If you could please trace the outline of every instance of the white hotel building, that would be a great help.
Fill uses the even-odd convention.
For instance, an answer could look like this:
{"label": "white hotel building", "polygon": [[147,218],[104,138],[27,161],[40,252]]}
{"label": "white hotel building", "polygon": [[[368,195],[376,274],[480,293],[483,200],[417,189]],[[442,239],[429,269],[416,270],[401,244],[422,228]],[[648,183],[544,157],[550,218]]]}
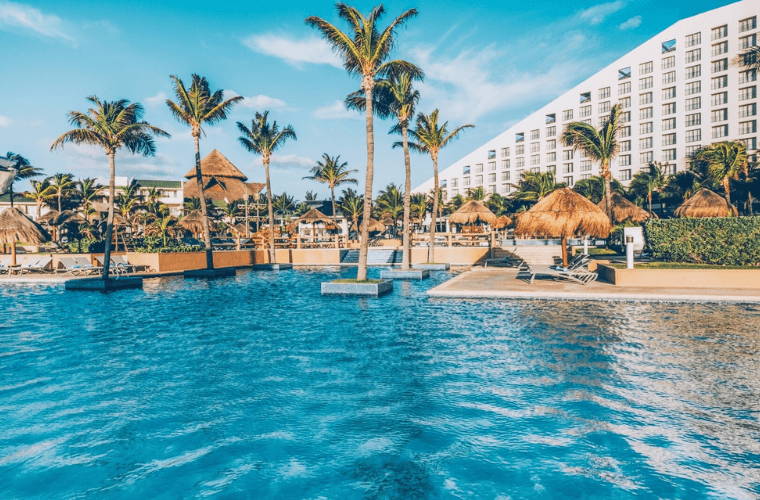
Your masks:
{"label": "white hotel building", "polygon": [[[686,157],[701,146],[725,140],[742,140],[750,150],[757,150],[757,74],[731,65],[732,59],[745,49],[758,43],[757,17],[760,12],[760,0],[743,0],[678,22],[445,169],[438,175],[447,200],[477,187],[506,196],[513,193],[523,171],[554,172],[557,181],[572,185],[579,180],[599,174],[597,164],[561,144],[560,137],[566,124],[577,120],[599,126],[609,116],[610,108],[618,102],[622,107],[624,127],[620,136],[621,151],[611,166],[612,176],[625,184],[652,160],[667,164],[667,173],[686,170]],[[426,193],[434,187],[432,178],[413,190]]]}

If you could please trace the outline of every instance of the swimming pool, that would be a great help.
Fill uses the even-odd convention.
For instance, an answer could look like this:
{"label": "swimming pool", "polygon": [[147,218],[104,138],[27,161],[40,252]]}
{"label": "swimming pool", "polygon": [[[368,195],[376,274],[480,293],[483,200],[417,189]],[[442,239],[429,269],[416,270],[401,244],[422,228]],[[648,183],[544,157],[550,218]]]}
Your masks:
{"label": "swimming pool", "polygon": [[355,269],[306,269],[280,272],[239,271],[238,277],[210,282],[169,278],[146,280],[144,289],[106,294],[66,292],[61,287],[7,286],[0,290],[0,498],[395,498],[756,498],[760,492],[760,306],[429,299],[423,291],[453,275],[441,272],[425,282],[396,282],[393,294],[376,300],[319,296],[319,282],[340,276],[352,277]]}

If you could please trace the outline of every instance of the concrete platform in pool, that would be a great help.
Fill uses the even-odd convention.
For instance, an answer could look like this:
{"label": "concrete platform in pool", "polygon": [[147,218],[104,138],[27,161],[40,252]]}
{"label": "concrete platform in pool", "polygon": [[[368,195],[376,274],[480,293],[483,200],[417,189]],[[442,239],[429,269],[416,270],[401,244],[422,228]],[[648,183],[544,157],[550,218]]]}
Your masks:
{"label": "concrete platform in pool", "polygon": [[422,269],[415,269],[407,270],[394,269],[390,270],[385,270],[380,272],[380,278],[383,279],[418,280],[426,279],[430,277],[430,270]]}

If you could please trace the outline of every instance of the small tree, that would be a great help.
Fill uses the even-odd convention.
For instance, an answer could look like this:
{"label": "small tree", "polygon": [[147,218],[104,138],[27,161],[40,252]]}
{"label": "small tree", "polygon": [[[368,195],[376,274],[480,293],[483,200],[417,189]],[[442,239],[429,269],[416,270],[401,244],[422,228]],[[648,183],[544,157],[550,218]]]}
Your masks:
{"label": "small tree", "polygon": [[709,145],[702,149],[696,154],[696,158],[705,162],[707,166],[709,176],[723,187],[726,199],[734,212],[734,214],[739,214],[731,199],[731,191],[730,180],[737,179],[740,173],[748,174],[748,157],[745,145],[737,141],[727,141]]}

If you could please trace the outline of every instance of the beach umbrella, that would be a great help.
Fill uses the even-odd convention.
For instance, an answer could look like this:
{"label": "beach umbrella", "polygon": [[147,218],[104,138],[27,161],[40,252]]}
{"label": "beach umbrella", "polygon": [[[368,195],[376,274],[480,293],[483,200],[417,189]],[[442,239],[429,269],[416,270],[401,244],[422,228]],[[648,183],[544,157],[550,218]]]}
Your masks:
{"label": "beach umbrella", "polygon": [[53,226],[58,226],[70,224],[75,224],[79,225],[83,224],[87,224],[86,219],[79,214],[75,212],[69,210],[65,210],[54,216],[50,221],[49,224]]}
{"label": "beach umbrella", "polygon": [[41,216],[37,217],[36,222],[39,224],[51,225],[50,221],[57,217],[59,213],[55,210],[52,209],[47,212]]}
{"label": "beach umbrella", "polygon": [[184,217],[179,221],[179,225],[193,233],[199,233],[203,231],[203,218],[200,212],[196,210],[194,210]]}
{"label": "beach umbrella", "polygon": [[[368,232],[385,232],[385,225],[373,218],[369,218]],[[360,229],[364,229],[364,221],[360,225]]]}
{"label": "beach umbrella", "polygon": [[464,224],[471,225],[475,223],[485,223],[492,226],[496,224],[497,218],[481,201],[475,200],[470,200],[449,216],[449,222],[456,224]]}
{"label": "beach umbrella", "polygon": [[16,258],[16,243],[20,241],[23,242],[38,245],[48,240],[49,236],[40,225],[30,219],[17,208],[14,207],[5,209],[0,215],[0,244],[12,244],[12,266],[17,265]]}
{"label": "beach umbrella", "polygon": [[511,225],[512,224],[512,220],[507,216],[505,215],[501,215],[503,216],[498,217],[495,224],[493,225],[494,229],[501,230],[499,229],[504,229]]}
{"label": "beach umbrella", "polygon": [[563,265],[568,266],[567,245],[567,239],[576,235],[604,238],[608,238],[611,227],[611,222],[607,216],[599,207],[583,196],[568,188],[559,188],[542,199],[531,208],[518,217],[515,234],[520,236],[525,235],[540,235],[561,238]]}
{"label": "beach umbrella", "polygon": [[[611,201],[613,218],[615,223],[621,223],[629,220],[635,223],[642,223],[651,218],[656,218],[655,215],[639,207],[616,192],[612,192]],[[606,210],[606,198],[603,198],[597,206],[602,210]]]}
{"label": "beach umbrella", "polygon": [[725,198],[706,188],[703,188],[695,194],[675,210],[675,217],[705,218],[712,217],[728,217],[733,215],[733,211]]}

